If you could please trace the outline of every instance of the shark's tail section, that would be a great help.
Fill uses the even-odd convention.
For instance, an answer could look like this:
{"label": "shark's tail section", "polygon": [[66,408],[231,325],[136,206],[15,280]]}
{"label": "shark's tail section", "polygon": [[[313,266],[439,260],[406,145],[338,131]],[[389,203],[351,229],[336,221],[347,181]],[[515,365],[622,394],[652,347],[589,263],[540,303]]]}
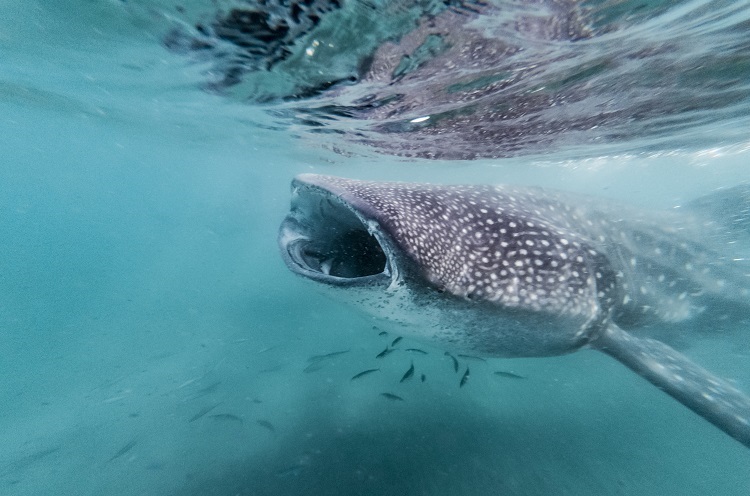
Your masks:
{"label": "shark's tail section", "polygon": [[750,448],[750,397],[724,380],[715,376],[675,350],[661,342],[652,339],[635,337],[614,325],[610,325],[591,345],[616,359],[746,446]]}
{"label": "shark's tail section", "polygon": [[686,209],[720,225],[723,230],[737,234],[750,235],[750,182],[729,188],[717,190],[710,194],[698,198],[685,205]]}

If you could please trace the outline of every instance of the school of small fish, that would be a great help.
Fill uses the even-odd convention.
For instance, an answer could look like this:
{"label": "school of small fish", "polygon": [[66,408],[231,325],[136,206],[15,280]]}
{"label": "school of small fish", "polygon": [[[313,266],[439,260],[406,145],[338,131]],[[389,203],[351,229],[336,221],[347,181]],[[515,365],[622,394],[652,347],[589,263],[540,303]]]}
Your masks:
{"label": "school of small fish", "polygon": [[[386,331],[381,331],[374,326],[374,329],[379,337],[387,339],[384,349],[374,356],[375,360],[383,359],[394,353],[411,355],[413,357],[428,356],[429,352],[416,347],[404,348],[397,347],[403,340],[402,335],[391,339]],[[461,363],[472,361],[480,363],[488,363],[487,359],[477,356],[465,354],[454,354],[446,351],[443,355],[455,374],[459,374],[462,368]],[[314,356],[308,359],[308,365],[302,370],[306,372],[320,370],[331,360],[349,351],[345,350]],[[398,385],[408,382],[416,376],[422,384],[428,379],[424,372],[417,372],[417,366],[412,358],[408,367],[398,381]],[[350,381],[357,381],[383,371],[382,367],[374,367],[360,371],[351,376]],[[504,370],[496,370],[492,372],[495,377],[509,379],[525,379],[528,377],[512,371]],[[471,373],[469,366],[464,363],[463,370],[457,382],[458,387],[462,388],[468,384]],[[392,401],[406,401],[403,396],[390,392],[382,392],[379,396]],[[311,371],[311,365],[318,366]]]}
{"label": "school of small fish", "polygon": [[[408,355],[410,359],[408,368],[402,373],[400,379],[394,378],[394,387],[410,381],[419,377],[418,383],[426,383],[427,375],[419,370],[419,360],[427,360],[431,353],[423,349],[414,347],[404,348],[398,346],[405,339],[401,336],[391,338],[387,332],[373,328],[378,332],[378,336],[386,340],[385,348],[372,358],[378,361],[392,355],[397,356]],[[233,424],[237,428],[246,428],[248,416],[242,413],[233,413],[221,408],[224,402],[214,400],[193,411],[192,415],[184,417],[188,424],[225,425],[230,429]],[[185,381],[172,391],[164,394],[180,394],[183,403],[191,404],[206,397],[214,397],[222,385],[221,381],[214,381],[204,385],[205,376],[197,376]],[[485,358],[469,355],[446,352],[438,360],[447,361],[446,371],[452,370],[455,375],[464,369],[456,383],[459,388],[466,386],[470,377],[470,370],[466,362],[488,363]],[[310,356],[302,368],[302,372],[307,374],[334,367],[338,359],[350,353],[350,348]],[[355,373],[349,378],[352,383],[366,380],[371,376],[384,374],[388,371],[380,367],[371,367]],[[138,439],[134,438],[125,444],[106,461],[112,463],[130,453],[137,451]],[[272,436],[277,435],[277,426],[266,418],[255,418],[252,425]],[[382,391],[380,397],[391,402],[404,402],[408,399],[403,392]],[[496,377],[508,379],[527,379],[527,376],[506,370],[496,370],[491,373]],[[279,365],[271,369],[258,370],[258,373],[274,372],[283,368]],[[264,403],[259,398],[252,398],[252,403],[257,405]],[[257,353],[263,353],[271,348],[267,348]],[[131,457],[138,456],[131,453]]]}

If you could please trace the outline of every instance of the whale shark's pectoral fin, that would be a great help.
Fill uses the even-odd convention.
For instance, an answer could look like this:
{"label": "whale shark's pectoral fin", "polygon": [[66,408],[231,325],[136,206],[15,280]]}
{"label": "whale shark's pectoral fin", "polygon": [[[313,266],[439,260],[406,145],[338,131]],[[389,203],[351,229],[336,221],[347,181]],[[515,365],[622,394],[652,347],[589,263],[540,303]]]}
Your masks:
{"label": "whale shark's pectoral fin", "polygon": [[724,380],[713,375],[664,343],[652,339],[635,337],[612,324],[592,343],[593,347],[613,357],[746,446],[750,447],[750,397]]}

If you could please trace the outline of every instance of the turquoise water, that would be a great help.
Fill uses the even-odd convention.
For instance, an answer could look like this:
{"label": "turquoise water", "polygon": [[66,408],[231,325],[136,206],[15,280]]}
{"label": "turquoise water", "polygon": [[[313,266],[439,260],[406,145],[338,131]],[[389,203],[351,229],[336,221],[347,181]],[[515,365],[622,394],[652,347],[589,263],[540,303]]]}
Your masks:
{"label": "turquoise water", "polygon": [[[658,117],[642,113],[644,103],[609,83],[638,72],[638,60],[580,73],[580,84],[564,97],[588,93],[619,107],[615,117],[593,123],[583,132],[577,122],[593,102],[580,97],[559,130],[541,129],[552,140],[522,139],[507,147],[477,147],[478,159],[427,160],[428,151],[467,142],[467,121],[450,119],[469,114],[485,124],[489,116],[464,108],[465,100],[399,107],[386,116],[348,105],[368,91],[383,98],[386,91],[362,76],[311,96],[293,98],[312,70],[292,55],[268,69],[250,69],[241,83],[216,90],[217,59],[170,48],[164,37],[178,25],[188,32],[215,7],[212,2],[184,2],[184,15],[171,2],[5,1],[0,6],[0,213],[0,495],[115,494],[235,495],[298,494],[738,495],[750,492],[750,451],[608,357],[589,350],[558,358],[471,361],[471,381],[461,389],[444,351],[405,338],[401,346],[422,348],[428,355],[373,358],[393,336],[381,337],[362,316],[316,292],[314,286],[290,274],[278,255],[275,233],[288,208],[288,183],[295,173],[312,172],[372,179],[533,184],[598,195],[650,208],[669,208],[706,193],[748,180],[748,101],[746,95],[748,13],[741,2],[652,3],[652,12],[630,3],[587,2],[592,17],[581,22],[608,42],[586,37],[584,54],[657,40],[663,56],[649,61],[649,78],[632,77],[632,91],[662,103]],[[745,324],[720,323],[724,335],[683,336],[684,352],[703,365],[750,391],[750,351]],[[396,24],[361,21],[362,45],[340,54],[341,66],[316,62],[344,76],[360,51],[412,26],[407,14]],[[421,115],[441,115],[446,127],[410,128],[401,124]],[[413,360],[427,381],[397,382]],[[345,117],[329,118],[331,102],[350,107]],[[350,381],[354,373],[380,366],[381,374]],[[725,65],[702,72],[713,50]],[[669,85],[664,81],[670,71],[694,76]],[[501,145],[502,132],[487,124],[488,140]],[[510,85],[516,96],[539,88],[536,80],[528,87]],[[399,92],[426,87],[420,79],[404,83]],[[384,390],[405,397],[403,403],[382,398]],[[525,380],[494,375],[496,370],[516,372]],[[435,84],[459,84],[450,72]],[[563,58],[564,68],[578,67],[579,59]],[[369,18],[356,8],[339,15]],[[338,351],[348,352],[318,361],[310,358]],[[302,54],[310,46],[307,39],[293,47]],[[487,93],[485,102],[508,95]]]}

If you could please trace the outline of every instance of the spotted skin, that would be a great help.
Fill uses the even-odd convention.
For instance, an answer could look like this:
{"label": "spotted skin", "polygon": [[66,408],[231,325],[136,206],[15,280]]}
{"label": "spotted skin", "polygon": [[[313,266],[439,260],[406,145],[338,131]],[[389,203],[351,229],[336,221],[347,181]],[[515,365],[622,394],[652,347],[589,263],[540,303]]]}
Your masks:
{"label": "spotted skin", "polygon": [[625,327],[657,322],[680,322],[700,312],[707,297],[717,296],[741,303],[750,297],[745,275],[736,271],[726,259],[692,241],[685,231],[690,220],[672,215],[653,215],[621,207],[604,206],[594,200],[541,189],[506,186],[446,186],[423,184],[380,183],[325,177],[325,185],[379,213],[378,221],[416,261],[433,284],[458,296],[539,310],[583,311],[592,296],[607,308],[614,307],[614,320]]}
{"label": "spotted skin", "polygon": [[[589,346],[611,355],[744,444],[750,446],[750,400],[745,394],[702,368],[662,342],[628,333],[650,326],[682,324],[718,302],[748,309],[748,269],[696,242],[693,234],[710,226],[694,215],[652,214],[564,193],[525,187],[474,185],[441,185],[373,182],[304,174],[294,180],[292,210],[283,224],[279,240],[285,261],[292,270],[331,287],[338,298],[345,299],[419,337],[476,354],[507,357],[556,355]],[[340,277],[326,271],[339,258],[338,231],[356,229],[357,224],[379,243],[387,261],[381,271],[369,270],[364,277]],[[318,264],[296,255],[297,245],[334,260]]]}

